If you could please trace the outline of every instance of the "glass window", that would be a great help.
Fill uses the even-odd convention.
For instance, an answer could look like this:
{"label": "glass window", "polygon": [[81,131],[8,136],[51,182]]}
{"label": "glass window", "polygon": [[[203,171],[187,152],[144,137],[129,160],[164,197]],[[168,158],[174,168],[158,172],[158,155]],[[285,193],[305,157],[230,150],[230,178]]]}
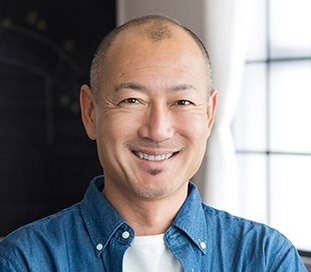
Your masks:
{"label": "glass window", "polygon": [[240,188],[239,193],[241,197],[240,198],[239,208],[240,212],[240,216],[253,220],[258,222],[267,223],[267,177],[266,179],[267,173],[267,162],[266,155],[262,154],[238,154],[237,157],[239,175],[240,183]]}
{"label": "glass window", "polygon": [[250,40],[243,87],[235,118],[232,126],[236,148],[240,183],[240,216],[271,225],[286,235],[294,244],[297,248],[311,254],[311,237],[310,233],[311,225],[310,209],[311,205],[311,89],[311,36],[308,29],[311,24],[311,0],[288,1],[278,0],[256,0],[257,4],[255,10],[252,30]]}
{"label": "glass window", "polygon": [[271,221],[270,223],[284,234],[301,250],[311,251],[311,234],[310,236],[311,224],[310,210],[311,204],[311,156],[272,155],[270,159],[271,165],[270,169],[271,173],[270,189],[271,199],[270,198],[271,205],[270,209]]}
{"label": "glass window", "polygon": [[311,153],[311,68],[311,61],[292,61],[290,62],[283,62],[271,63],[270,70],[270,145],[272,151],[288,152]]}
{"label": "glass window", "polygon": [[311,10],[311,0],[297,0],[293,1],[275,0],[270,0],[270,18],[269,16],[270,24],[269,26],[270,30],[270,39],[271,57],[276,58],[308,57],[311,53],[311,36],[310,34],[311,18],[310,14]]}

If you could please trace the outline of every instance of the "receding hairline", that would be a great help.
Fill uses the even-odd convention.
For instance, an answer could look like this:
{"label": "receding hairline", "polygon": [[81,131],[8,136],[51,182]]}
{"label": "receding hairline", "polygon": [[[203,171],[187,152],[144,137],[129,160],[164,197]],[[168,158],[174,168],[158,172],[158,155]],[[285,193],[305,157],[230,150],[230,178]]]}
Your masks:
{"label": "receding hairline", "polygon": [[211,67],[208,53],[202,41],[190,30],[182,25],[177,21],[171,18],[161,15],[148,15],[136,18],[135,18],[116,28],[106,35],[100,43],[94,55],[91,67],[90,76],[90,82],[91,88],[96,96],[99,94],[100,77],[107,62],[107,56],[111,47],[122,32],[131,30],[132,29],[136,29],[152,41],[156,43],[172,38],[174,34],[172,27],[173,25],[183,30],[192,38],[199,48],[207,66],[207,76],[209,80],[208,92],[211,93]]}

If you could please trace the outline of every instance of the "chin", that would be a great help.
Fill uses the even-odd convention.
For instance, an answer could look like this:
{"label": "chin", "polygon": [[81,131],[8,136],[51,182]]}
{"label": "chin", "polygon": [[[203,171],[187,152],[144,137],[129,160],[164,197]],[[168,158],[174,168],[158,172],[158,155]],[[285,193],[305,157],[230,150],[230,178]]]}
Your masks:
{"label": "chin", "polygon": [[173,178],[163,177],[163,175],[156,170],[151,170],[153,171],[150,173],[149,180],[152,181],[148,184],[144,183],[141,185],[137,185],[139,184],[134,185],[132,184],[131,188],[134,193],[141,198],[150,200],[154,200],[163,198],[174,195],[175,194],[184,186],[186,182],[178,183],[172,183]]}

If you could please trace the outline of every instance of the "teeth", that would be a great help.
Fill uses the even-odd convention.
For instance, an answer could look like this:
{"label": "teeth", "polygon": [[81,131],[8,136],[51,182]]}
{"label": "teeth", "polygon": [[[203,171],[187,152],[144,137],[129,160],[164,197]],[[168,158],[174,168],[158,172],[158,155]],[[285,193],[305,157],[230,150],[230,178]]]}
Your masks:
{"label": "teeth", "polygon": [[173,153],[166,154],[160,155],[149,155],[145,153],[137,152],[134,153],[141,159],[143,159],[151,161],[159,161],[166,160],[172,157],[173,155]]}
{"label": "teeth", "polygon": [[155,158],[154,159],[157,161],[165,159],[165,154],[163,159],[163,155],[157,155],[153,157]]}

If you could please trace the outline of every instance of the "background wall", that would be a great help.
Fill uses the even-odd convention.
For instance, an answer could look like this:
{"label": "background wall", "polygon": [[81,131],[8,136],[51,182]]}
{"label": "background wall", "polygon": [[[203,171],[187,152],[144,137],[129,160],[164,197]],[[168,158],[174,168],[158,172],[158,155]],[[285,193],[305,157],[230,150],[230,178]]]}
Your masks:
{"label": "background wall", "polygon": [[207,18],[204,16],[205,12],[205,5],[206,1],[202,0],[188,1],[190,0],[159,0],[155,1],[145,0],[117,0],[117,24],[119,25],[135,17],[144,15],[149,14],[159,14],[171,16],[173,18],[180,21],[183,24],[190,29],[195,30],[195,32],[199,37],[200,39],[205,40],[206,36],[206,27],[204,21]]}
{"label": "background wall", "polygon": [[0,12],[0,236],[4,236],[21,225],[55,212],[81,199],[90,180],[93,176],[101,173],[96,154],[95,144],[87,138],[80,120],[79,99],[79,90],[82,83],[87,83],[90,64],[94,51],[102,37],[115,26],[115,1],[64,1],[32,0],[28,1],[2,0]]}

